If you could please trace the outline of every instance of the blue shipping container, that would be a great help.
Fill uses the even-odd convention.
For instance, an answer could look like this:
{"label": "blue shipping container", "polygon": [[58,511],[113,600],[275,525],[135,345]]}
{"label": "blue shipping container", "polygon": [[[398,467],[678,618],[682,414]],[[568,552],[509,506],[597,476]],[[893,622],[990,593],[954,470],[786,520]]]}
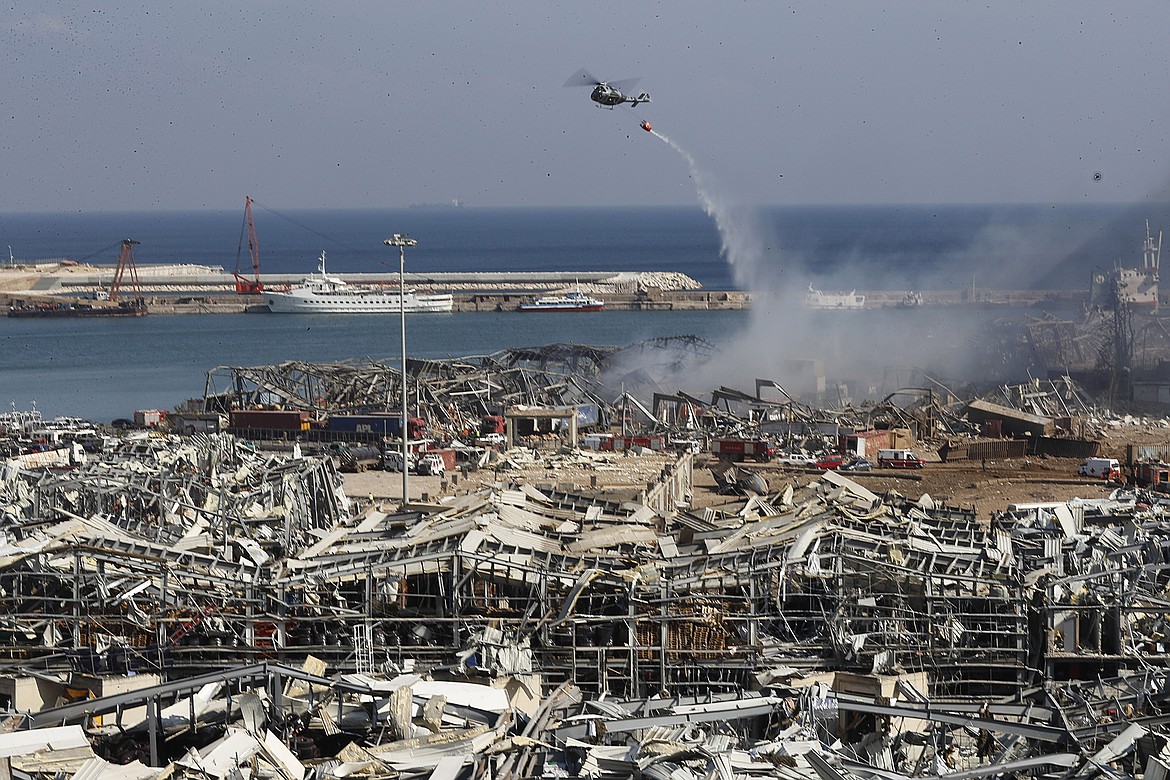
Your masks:
{"label": "blue shipping container", "polygon": [[397,437],[400,429],[400,417],[396,415],[336,415],[328,418],[327,426],[328,430],[340,433],[350,433]]}

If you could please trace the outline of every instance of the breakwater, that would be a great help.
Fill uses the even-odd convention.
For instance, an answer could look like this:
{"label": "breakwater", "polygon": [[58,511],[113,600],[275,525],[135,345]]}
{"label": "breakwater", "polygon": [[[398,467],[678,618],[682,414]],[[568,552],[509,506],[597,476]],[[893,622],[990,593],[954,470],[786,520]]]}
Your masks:
{"label": "breakwater", "polygon": [[[763,295],[736,290],[706,290],[684,274],[657,271],[637,272],[568,272],[405,273],[406,286],[423,291],[451,292],[456,312],[513,312],[525,297],[578,288],[604,300],[607,310],[644,311],[741,310],[765,299]],[[233,277],[218,270],[196,266],[167,266],[141,269],[140,285],[152,314],[237,313],[267,311],[260,297],[235,294]],[[949,290],[882,290],[856,291],[865,301],[858,308],[868,309],[937,306],[992,308],[1014,308],[1042,306],[1066,309],[1083,306],[1087,294],[1081,290],[993,290],[980,287]],[[110,286],[111,269],[52,265],[0,271],[0,305],[53,302],[66,297],[90,296]],[[353,273],[336,275],[351,284],[397,287],[397,274]],[[264,285],[275,290],[296,283],[302,277],[267,273],[260,278]],[[803,292],[794,294],[789,302],[803,303]]]}

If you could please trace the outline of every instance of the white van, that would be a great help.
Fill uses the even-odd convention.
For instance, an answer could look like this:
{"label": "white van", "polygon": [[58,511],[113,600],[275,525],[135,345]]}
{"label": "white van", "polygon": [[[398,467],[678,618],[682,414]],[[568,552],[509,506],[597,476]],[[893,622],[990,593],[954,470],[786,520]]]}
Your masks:
{"label": "white van", "polygon": [[879,449],[877,455],[877,463],[879,468],[924,468],[925,462],[908,449]]}
{"label": "white van", "polygon": [[1079,475],[1099,478],[1109,480],[1120,480],[1120,465],[1118,459],[1108,458],[1091,457],[1085,459],[1078,468]]}

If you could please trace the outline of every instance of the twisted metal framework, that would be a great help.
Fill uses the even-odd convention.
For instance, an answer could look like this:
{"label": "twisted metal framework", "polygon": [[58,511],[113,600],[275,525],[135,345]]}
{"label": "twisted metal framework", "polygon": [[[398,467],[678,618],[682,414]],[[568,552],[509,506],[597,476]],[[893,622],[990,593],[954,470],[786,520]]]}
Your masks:
{"label": "twisted metal framework", "polygon": [[[695,336],[653,339],[623,348],[566,344],[511,348],[486,355],[439,360],[407,359],[412,408],[435,429],[459,433],[500,407],[522,405],[565,406],[590,402],[603,408],[617,400],[627,388],[655,392],[661,380],[714,353],[715,348]],[[323,363],[291,361],[275,365],[245,367],[217,366],[207,373],[204,395],[204,411],[217,412],[270,406],[309,412],[317,420],[332,414],[394,413],[401,401],[402,375],[400,367],[370,360]]]}

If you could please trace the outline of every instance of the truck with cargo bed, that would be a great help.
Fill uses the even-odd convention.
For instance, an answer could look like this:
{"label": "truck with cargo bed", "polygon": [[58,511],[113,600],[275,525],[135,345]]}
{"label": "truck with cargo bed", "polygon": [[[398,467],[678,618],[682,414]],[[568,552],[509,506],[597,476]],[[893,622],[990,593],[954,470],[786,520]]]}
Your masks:
{"label": "truck with cargo bed", "polygon": [[767,461],[776,454],[776,449],[770,440],[759,438],[724,438],[712,440],[710,449],[711,453],[724,460],[729,460],[733,462],[740,462],[748,458],[752,458],[757,461]]}

